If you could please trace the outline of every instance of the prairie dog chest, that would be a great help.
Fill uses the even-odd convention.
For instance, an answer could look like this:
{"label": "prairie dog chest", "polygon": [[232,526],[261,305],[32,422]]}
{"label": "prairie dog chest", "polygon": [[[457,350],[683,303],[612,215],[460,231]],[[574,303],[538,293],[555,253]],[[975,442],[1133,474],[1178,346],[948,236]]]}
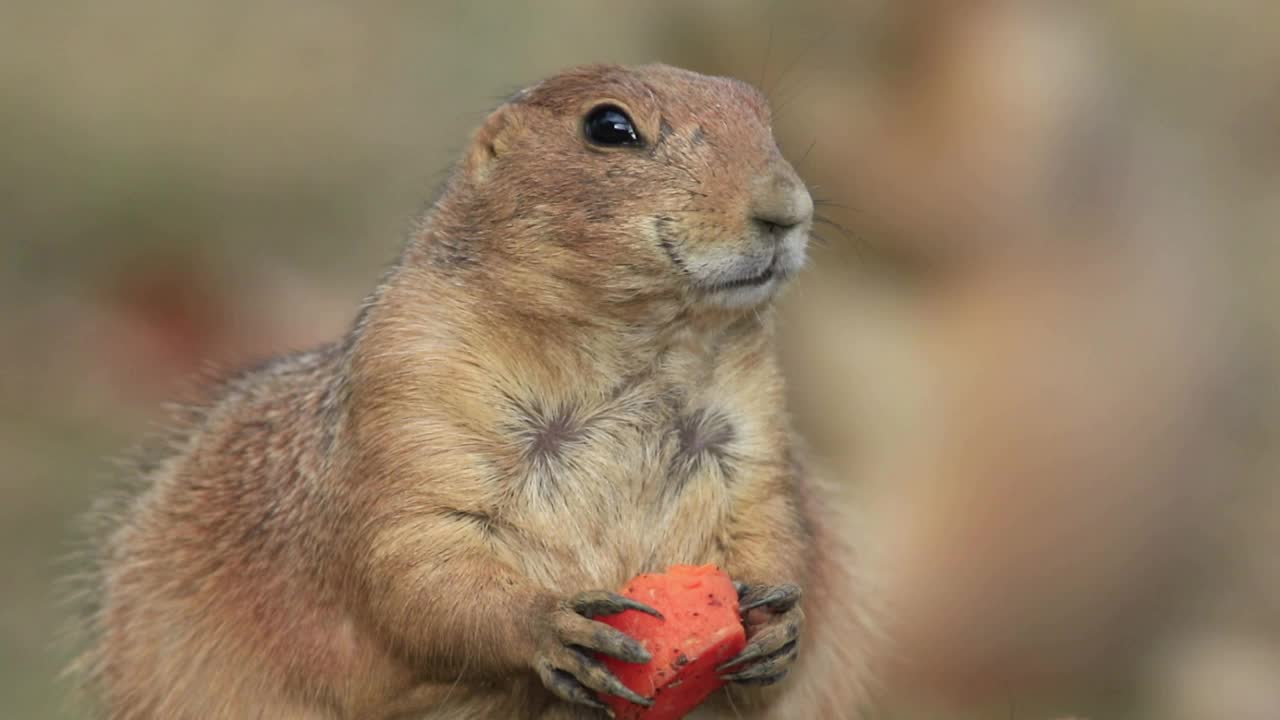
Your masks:
{"label": "prairie dog chest", "polygon": [[728,522],[744,485],[749,485],[768,459],[760,457],[762,426],[766,421],[730,387],[713,382],[701,388],[673,388],[655,379],[626,384],[596,398],[578,398],[547,402],[513,401],[505,434],[512,469],[506,516],[516,518],[512,530],[519,538],[510,559],[547,585],[615,586],[638,573],[677,563],[717,562],[723,560]]}

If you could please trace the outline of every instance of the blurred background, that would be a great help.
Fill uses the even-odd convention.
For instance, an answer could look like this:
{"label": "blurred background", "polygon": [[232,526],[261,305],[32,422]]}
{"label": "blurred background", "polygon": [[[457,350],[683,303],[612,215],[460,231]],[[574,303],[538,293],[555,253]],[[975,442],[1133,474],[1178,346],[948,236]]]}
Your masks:
{"label": "blurred background", "polygon": [[54,601],[79,516],[111,481],[112,462],[160,417],[162,402],[193,396],[195,376],[336,336],[397,251],[403,233],[486,111],[510,92],[572,63],[661,61],[756,82],[772,99],[780,142],[822,203],[812,267],[786,297],[784,345],[796,415],[825,472],[849,489],[868,585],[892,641],[877,654],[881,685],[872,718],[1042,719],[1051,717],[1275,720],[1280,710],[1280,340],[1280,6],[1263,0],[1086,2],[686,1],[605,4],[566,0],[524,4],[301,1],[19,0],[0,8],[0,670],[0,717],[72,718],[56,675],[69,650],[57,634],[66,612]]}

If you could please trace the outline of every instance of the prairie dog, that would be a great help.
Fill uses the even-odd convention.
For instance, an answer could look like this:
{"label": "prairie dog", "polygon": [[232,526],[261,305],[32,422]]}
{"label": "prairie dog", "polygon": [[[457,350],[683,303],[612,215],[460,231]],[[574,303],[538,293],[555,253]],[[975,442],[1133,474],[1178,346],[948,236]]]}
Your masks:
{"label": "prairie dog", "polygon": [[604,718],[595,693],[619,689],[591,651],[642,661],[639,643],[592,619],[626,605],[613,591],[635,575],[680,563],[718,563],[741,585],[749,642],[743,662],[728,670],[731,692],[705,706],[713,717],[834,718],[851,716],[860,691],[863,622],[850,576],[854,561],[835,533],[830,503],[801,466],[774,355],[772,297],[803,264],[813,208],[808,191],[773,142],[766,100],[745,83],[658,66],[574,68],[518,93],[485,119],[442,193],[411,234],[397,265],[369,297],[349,332],[334,344],[272,361],[222,383],[213,402],[181,413],[165,451],[145,463],[142,491],[115,512],[99,547],[93,646],[82,662],[106,718]]}

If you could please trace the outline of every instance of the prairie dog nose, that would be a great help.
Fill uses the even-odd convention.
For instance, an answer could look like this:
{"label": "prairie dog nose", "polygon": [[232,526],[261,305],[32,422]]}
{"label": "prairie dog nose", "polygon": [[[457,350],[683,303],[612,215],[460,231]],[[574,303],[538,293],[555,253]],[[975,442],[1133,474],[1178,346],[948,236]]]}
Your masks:
{"label": "prairie dog nose", "polygon": [[813,213],[813,203],[809,193],[792,168],[783,161],[774,165],[754,183],[750,210],[753,222],[775,237],[780,237],[792,228],[810,221]]}

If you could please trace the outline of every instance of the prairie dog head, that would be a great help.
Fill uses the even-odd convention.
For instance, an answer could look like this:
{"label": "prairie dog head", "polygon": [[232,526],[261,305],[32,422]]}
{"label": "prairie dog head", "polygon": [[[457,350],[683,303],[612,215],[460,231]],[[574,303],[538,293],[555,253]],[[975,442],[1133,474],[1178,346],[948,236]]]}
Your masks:
{"label": "prairie dog head", "polygon": [[781,155],[771,132],[769,109],[761,93],[745,83],[657,65],[637,67],[593,66],[572,69],[520,92],[490,115],[476,134],[460,169],[461,190],[451,192],[460,206],[450,210],[454,232],[470,227],[475,242],[512,260],[602,291],[602,299],[623,302],[662,296],[696,306],[749,309],[767,301],[803,263],[814,208],[809,193],[793,168]]}

